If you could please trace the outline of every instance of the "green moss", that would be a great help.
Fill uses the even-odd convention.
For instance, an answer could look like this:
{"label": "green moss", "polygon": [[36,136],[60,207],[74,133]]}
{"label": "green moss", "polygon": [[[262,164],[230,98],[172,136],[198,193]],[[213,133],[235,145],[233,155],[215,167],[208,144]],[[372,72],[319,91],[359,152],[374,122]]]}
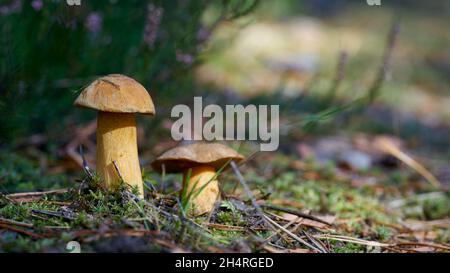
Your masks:
{"label": "green moss", "polygon": [[335,242],[333,245],[333,252],[338,253],[355,253],[366,252],[366,247],[362,245],[349,243]]}
{"label": "green moss", "polygon": [[375,236],[376,234],[376,239],[377,239],[383,242],[383,241],[387,241],[391,238],[392,234],[392,232],[390,228],[385,227],[381,226],[378,226],[374,228]]}
{"label": "green moss", "polygon": [[245,224],[243,216],[234,206],[231,202],[227,201],[223,201],[220,207],[220,208],[224,210],[218,212],[216,216],[218,222],[222,224],[234,226],[241,226]]}
{"label": "green moss", "polygon": [[437,219],[442,219],[442,218],[450,216],[450,200],[446,197],[440,197],[442,198],[428,199],[423,203],[423,210],[425,218],[430,220]]}
{"label": "green moss", "polygon": [[0,192],[15,192],[34,191],[55,189],[69,186],[69,180],[66,175],[44,176],[38,165],[34,162],[17,153],[6,150],[0,150]]}

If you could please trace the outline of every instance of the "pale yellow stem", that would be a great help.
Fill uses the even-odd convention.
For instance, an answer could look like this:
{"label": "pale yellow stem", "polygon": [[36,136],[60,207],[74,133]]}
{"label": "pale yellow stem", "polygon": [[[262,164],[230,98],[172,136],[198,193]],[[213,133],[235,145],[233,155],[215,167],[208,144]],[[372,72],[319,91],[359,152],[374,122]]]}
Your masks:
{"label": "pale yellow stem", "polygon": [[114,166],[113,161],[115,162],[122,177],[125,183],[133,187],[137,187],[139,191],[139,196],[143,198],[143,182],[138,158],[137,139],[136,123],[134,114],[124,113],[100,112],[98,113],[97,128],[97,172],[103,180],[106,188],[112,190],[116,190],[120,179]]}
{"label": "pale yellow stem", "polygon": [[[198,216],[207,213],[211,212],[214,208],[215,203],[219,198],[219,188],[218,181],[215,176],[216,175],[216,171],[214,167],[203,165],[203,166],[194,167],[192,170],[189,181],[188,180],[186,184],[186,177],[187,173],[184,174],[184,180],[183,187],[188,187],[183,191],[187,194],[193,191],[192,198],[189,200],[190,204],[190,209],[189,214],[193,216]],[[200,192],[198,195],[196,194],[199,190]]]}

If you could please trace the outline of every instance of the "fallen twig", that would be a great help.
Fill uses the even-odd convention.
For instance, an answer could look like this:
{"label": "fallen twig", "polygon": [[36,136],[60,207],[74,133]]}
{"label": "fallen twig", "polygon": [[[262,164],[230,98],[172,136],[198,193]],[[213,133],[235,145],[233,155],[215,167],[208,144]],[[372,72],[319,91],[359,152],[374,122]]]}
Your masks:
{"label": "fallen twig", "polygon": [[8,199],[17,202],[29,202],[41,199],[43,195],[58,195],[66,193],[70,190],[65,188],[63,189],[54,190],[39,192],[32,192],[16,193],[5,195]]}
{"label": "fallen twig", "polygon": [[5,224],[18,226],[30,228],[33,227],[33,224],[20,222],[17,221],[4,218],[0,218],[0,224]]}
{"label": "fallen twig", "polygon": [[317,239],[327,239],[352,243],[357,244],[372,246],[381,247],[387,247],[392,245],[388,244],[373,241],[369,241],[357,238],[349,237],[350,236],[337,235],[327,234],[324,234],[320,235],[310,235]]}
{"label": "fallen twig", "polygon": [[[290,226],[296,222],[300,220],[301,223],[301,218],[297,217],[295,218],[297,219],[294,219],[289,222],[283,226],[283,227],[287,229]],[[273,233],[264,240],[264,243],[269,242],[270,238],[271,239],[282,231],[280,228],[278,231],[277,229],[277,231]]]}
{"label": "fallen twig", "polygon": [[74,219],[75,218],[65,215],[63,214],[65,213],[50,211],[46,211],[42,210],[32,209],[33,214],[34,213],[41,214],[54,217],[60,217],[70,221]]}
{"label": "fallen twig", "polygon": [[230,164],[238,179],[247,195],[250,199],[257,212],[264,222],[270,227],[275,230],[276,230],[271,223],[271,222],[266,220],[267,217],[264,214],[264,213],[259,205],[256,200],[246,182],[239,170],[236,164],[232,159],[230,163]]}
{"label": "fallen twig", "polygon": [[317,240],[311,236],[304,230],[302,230],[304,234],[310,241],[314,243],[317,247],[318,248],[324,253],[328,253],[328,251],[324,246],[319,240]]}
{"label": "fallen twig", "polygon": [[260,206],[264,208],[280,211],[290,214],[298,216],[304,218],[312,220],[325,224],[329,226],[333,226],[333,224],[319,218],[315,216],[304,213],[298,211],[293,209],[285,208],[267,204],[261,204]]}
{"label": "fallen twig", "polygon": [[245,228],[240,226],[233,226],[220,224],[214,223],[207,223],[206,225],[211,228],[218,229],[218,230],[231,231],[245,231]]}
{"label": "fallen twig", "polygon": [[5,229],[19,233],[21,233],[34,238],[45,238],[46,236],[22,229],[14,227],[13,226],[1,223],[0,224],[0,229]]}
{"label": "fallen twig", "polygon": [[263,216],[264,218],[272,224],[274,225],[283,231],[296,240],[301,243],[309,247],[310,248],[319,252],[321,252],[323,251],[310,244],[298,236],[288,230],[271,219],[268,216],[264,215]]}
{"label": "fallen twig", "polygon": [[88,176],[91,180],[92,178],[93,180],[94,176],[91,171],[85,158],[83,150],[83,146],[81,144],[79,147],[79,151],[82,161],[82,166],[84,171]]}
{"label": "fallen twig", "polygon": [[381,149],[395,157],[416,171],[421,175],[432,185],[437,188],[441,188],[441,184],[436,177],[432,174],[423,166],[418,162],[408,155],[402,151],[395,145],[389,140],[381,137],[378,141],[378,144]]}
{"label": "fallen twig", "polygon": [[12,199],[7,195],[0,192],[0,197],[4,199],[8,202],[10,203],[14,203],[12,204],[16,203],[16,201]]}
{"label": "fallen twig", "polygon": [[399,243],[394,244],[391,246],[423,246],[435,248],[441,249],[445,250],[450,251],[450,246],[446,245],[438,244],[434,243],[418,242],[401,242]]}

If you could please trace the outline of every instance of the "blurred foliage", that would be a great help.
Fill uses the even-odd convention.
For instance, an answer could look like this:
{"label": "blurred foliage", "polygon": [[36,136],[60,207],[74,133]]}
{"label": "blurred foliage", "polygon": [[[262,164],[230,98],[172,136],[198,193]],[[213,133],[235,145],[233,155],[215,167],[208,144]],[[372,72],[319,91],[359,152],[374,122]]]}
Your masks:
{"label": "blurred foliage", "polygon": [[31,1],[12,0],[0,2],[0,133],[2,137],[0,141],[8,143],[17,137],[50,129],[62,129],[77,111],[73,109],[72,104],[78,92],[96,77],[111,73],[122,73],[135,78],[150,90],[153,98],[160,106],[166,100],[181,93],[191,91],[193,83],[191,75],[192,67],[197,61],[197,57],[205,48],[205,44],[218,21],[232,20],[249,12],[259,2],[254,0],[242,1],[232,0],[218,1],[194,0],[164,1],[160,0],[152,1],[133,0],[127,1],[82,1],[81,6],[70,6],[64,1],[47,1],[37,0]]}

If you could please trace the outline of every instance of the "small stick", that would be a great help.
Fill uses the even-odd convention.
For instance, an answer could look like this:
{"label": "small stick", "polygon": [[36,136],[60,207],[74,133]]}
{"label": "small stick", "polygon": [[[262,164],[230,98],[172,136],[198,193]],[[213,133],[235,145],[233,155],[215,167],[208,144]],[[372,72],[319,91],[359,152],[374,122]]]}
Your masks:
{"label": "small stick", "polygon": [[[158,209],[154,204],[149,202],[142,198],[133,194],[132,192],[127,189],[125,192],[128,196],[129,197],[131,202],[137,207],[140,212],[144,217],[144,225],[146,229],[149,229],[147,224],[147,220],[155,224],[157,232],[158,231],[160,231],[160,228],[158,214],[155,212],[159,210]],[[147,215],[145,211],[136,201],[136,200],[141,201],[143,201],[145,205],[149,205],[152,209],[151,212],[151,216],[153,216],[154,221],[151,220]]]}
{"label": "small stick", "polygon": [[24,234],[34,238],[44,238],[44,236],[36,233],[21,229],[17,228],[4,224],[0,223],[0,229],[7,229],[15,232]]}
{"label": "small stick", "polygon": [[11,196],[9,196],[0,192],[0,197],[5,199],[7,201],[13,204],[14,204],[17,202],[9,197]]}
{"label": "small stick", "polygon": [[[274,233],[273,233],[264,240],[264,243],[271,241],[269,240],[271,239],[282,231],[283,230],[278,230]],[[300,217],[296,217],[296,218],[292,220],[288,223],[283,226],[285,228],[287,228],[299,220],[301,220]]]}
{"label": "small stick", "polygon": [[33,209],[31,210],[34,214],[35,213],[41,214],[54,217],[59,217],[63,218],[67,220],[72,220],[75,218],[67,216],[57,212],[49,211],[39,210]]}
{"label": "small stick", "polygon": [[321,252],[323,251],[310,244],[298,236],[291,232],[287,229],[277,223],[273,220],[268,217],[269,216],[263,215],[264,218],[283,231],[296,240],[305,245],[319,252]]}
{"label": "small stick", "polygon": [[311,236],[317,239],[327,239],[352,243],[356,244],[372,246],[384,247],[388,247],[392,245],[388,244],[387,244],[374,241],[370,241],[357,238],[354,238],[349,236],[337,235],[327,234],[324,234],[320,235],[313,235]]}
{"label": "small stick", "polygon": [[[9,219],[3,218],[0,217],[0,224],[2,224],[4,226],[15,226],[29,228],[33,228],[35,227],[34,224],[21,222]],[[64,226],[43,226],[42,228],[49,230],[60,229],[67,229],[70,227]]]}
{"label": "small stick", "polygon": [[408,155],[402,151],[390,141],[384,138],[379,141],[379,145],[382,149],[398,159],[416,171],[420,174],[433,186],[437,188],[442,188],[442,185],[438,179],[429,171],[425,167]]}
{"label": "small stick", "polygon": [[123,178],[117,165],[115,161],[112,161],[113,165],[120,180],[123,181]]}
{"label": "small stick", "polygon": [[79,147],[79,152],[82,159],[82,163],[83,169],[87,175],[88,175],[90,179],[93,179],[94,176],[91,171],[85,158],[83,150],[83,146],[81,144]]}
{"label": "small stick", "polygon": [[120,86],[116,84],[109,80],[102,78],[100,79],[99,80],[99,81],[103,81],[108,83],[114,86],[115,88],[120,90]]}
{"label": "small stick", "polygon": [[17,198],[19,200],[22,199],[30,199],[32,200],[37,199],[44,195],[57,194],[63,194],[68,192],[68,189],[57,189],[59,190],[54,190],[39,192],[32,192],[16,193],[5,195],[4,194],[5,199],[14,203],[15,203]]}
{"label": "small stick", "polygon": [[325,248],[320,241],[313,238],[304,230],[302,230],[302,231],[307,238],[312,242],[320,249],[321,249],[323,253],[328,253],[328,252]]}
{"label": "small stick", "polygon": [[26,223],[20,222],[17,221],[4,218],[0,218],[0,223],[2,224],[6,224],[18,226],[30,228],[34,227],[33,226],[33,224]]}
{"label": "small stick", "polygon": [[150,220],[150,222],[152,222],[151,219],[148,218],[145,212],[134,199],[130,198],[132,199],[130,199],[133,204],[137,207],[140,212],[144,217],[144,226],[146,230],[150,230],[149,229],[147,221]]}
{"label": "small stick", "polygon": [[256,200],[242,175],[239,170],[236,164],[232,159],[230,163],[230,164],[238,179],[247,195],[250,199],[257,212],[259,215],[263,220],[270,227],[276,231],[276,230],[269,220],[268,222],[265,217],[264,213],[261,208],[258,204]]}
{"label": "small stick", "polygon": [[323,220],[317,217],[304,213],[292,209],[280,207],[272,205],[266,204],[261,204],[260,206],[264,208],[280,211],[290,214],[298,216],[304,218],[319,222],[325,224],[329,226],[333,226],[333,224]]}
{"label": "small stick", "polygon": [[435,248],[441,249],[445,250],[450,251],[450,246],[446,245],[437,244],[433,243],[419,242],[404,242],[400,243],[397,243],[392,246],[423,246]]}

